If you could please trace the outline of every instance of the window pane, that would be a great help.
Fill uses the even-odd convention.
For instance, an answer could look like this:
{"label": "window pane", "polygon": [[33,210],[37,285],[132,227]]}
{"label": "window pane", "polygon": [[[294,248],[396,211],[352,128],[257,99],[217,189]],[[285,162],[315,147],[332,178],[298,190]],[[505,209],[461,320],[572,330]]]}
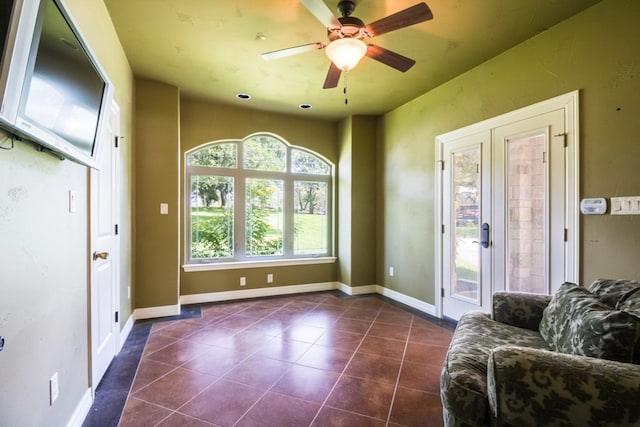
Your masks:
{"label": "window pane", "polygon": [[188,155],[188,165],[201,166],[206,166],[222,168],[237,168],[237,144],[233,143],[217,143],[206,147]]}
{"label": "window pane", "polygon": [[295,181],[294,186],[294,201],[295,205],[294,222],[294,255],[315,254],[324,254],[328,253],[328,228],[329,224],[328,215],[328,192],[327,194],[328,184],[325,182]]}
{"label": "window pane", "polygon": [[480,197],[480,182],[478,168],[480,157],[480,148],[475,148],[454,154],[451,162],[452,166],[453,196],[455,211],[455,225],[452,235],[454,245],[454,268],[452,272],[452,287],[450,291],[452,295],[478,303],[480,299],[480,254],[481,246],[473,241],[480,241],[479,215]]}
{"label": "window pane", "polygon": [[330,168],[328,164],[318,157],[314,155],[304,151],[292,149],[292,172],[297,173],[304,173],[322,175],[329,175],[330,171]]}
{"label": "window pane", "polygon": [[229,177],[200,175],[202,176],[192,176],[191,181],[190,211],[191,215],[191,259],[221,258],[234,256],[233,229],[233,178]]}
{"label": "window pane", "polygon": [[283,180],[273,180],[246,178],[246,223],[245,227],[246,241],[246,256],[255,256],[282,255],[283,251],[284,218],[283,211]]}
{"label": "window pane", "polygon": [[286,148],[285,144],[269,136],[262,135],[251,138],[243,142],[244,169],[285,172],[286,170]]}

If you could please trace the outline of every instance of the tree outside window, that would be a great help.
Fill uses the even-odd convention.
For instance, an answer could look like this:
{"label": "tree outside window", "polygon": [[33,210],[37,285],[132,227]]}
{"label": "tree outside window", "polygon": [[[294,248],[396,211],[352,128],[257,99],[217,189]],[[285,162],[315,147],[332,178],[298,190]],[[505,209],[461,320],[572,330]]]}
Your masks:
{"label": "tree outside window", "polygon": [[189,198],[187,203],[189,215],[190,238],[187,257],[189,263],[243,260],[261,258],[283,258],[329,256],[331,249],[331,182],[332,166],[318,155],[302,148],[292,146],[271,134],[256,134],[242,141],[226,141],[209,143],[188,153],[186,159],[186,169],[189,180]]}

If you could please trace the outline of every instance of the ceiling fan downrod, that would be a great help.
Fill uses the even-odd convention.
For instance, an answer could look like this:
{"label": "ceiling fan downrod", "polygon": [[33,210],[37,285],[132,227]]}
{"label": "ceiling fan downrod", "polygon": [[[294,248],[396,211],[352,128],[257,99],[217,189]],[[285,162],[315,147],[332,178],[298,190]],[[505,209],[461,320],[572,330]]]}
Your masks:
{"label": "ceiling fan downrod", "polygon": [[338,3],[337,8],[338,11],[342,17],[347,17],[351,15],[355,9],[356,5],[354,1],[350,0],[342,0]]}

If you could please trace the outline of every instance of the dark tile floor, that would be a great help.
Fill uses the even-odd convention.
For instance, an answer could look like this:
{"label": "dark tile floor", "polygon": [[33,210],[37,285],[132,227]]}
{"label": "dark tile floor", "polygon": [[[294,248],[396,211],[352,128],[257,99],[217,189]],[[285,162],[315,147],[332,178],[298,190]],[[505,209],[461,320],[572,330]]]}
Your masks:
{"label": "dark tile floor", "polygon": [[340,293],[318,293],[238,302],[202,305],[200,318],[153,322],[120,422],[120,427],[137,426],[438,426],[443,425],[439,389],[439,377],[443,359],[452,335],[453,326],[400,307],[392,301],[376,296],[342,298]]}

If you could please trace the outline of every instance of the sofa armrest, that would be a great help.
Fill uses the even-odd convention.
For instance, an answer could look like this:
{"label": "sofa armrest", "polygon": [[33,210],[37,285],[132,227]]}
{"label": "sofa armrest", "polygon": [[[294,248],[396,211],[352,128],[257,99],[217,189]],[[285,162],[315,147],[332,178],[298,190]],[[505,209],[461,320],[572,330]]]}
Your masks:
{"label": "sofa armrest", "polygon": [[490,354],[488,365],[488,397],[491,415],[497,426],[529,426],[560,425],[583,426],[627,426],[640,425],[640,365],[624,363],[516,346],[500,346]]}
{"label": "sofa armrest", "polygon": [[552,297],[548,295],[508,292],[496,292],[493,296],[492,318],[499,322],[526,329],[537,331],[545,308],[550,302]]}

